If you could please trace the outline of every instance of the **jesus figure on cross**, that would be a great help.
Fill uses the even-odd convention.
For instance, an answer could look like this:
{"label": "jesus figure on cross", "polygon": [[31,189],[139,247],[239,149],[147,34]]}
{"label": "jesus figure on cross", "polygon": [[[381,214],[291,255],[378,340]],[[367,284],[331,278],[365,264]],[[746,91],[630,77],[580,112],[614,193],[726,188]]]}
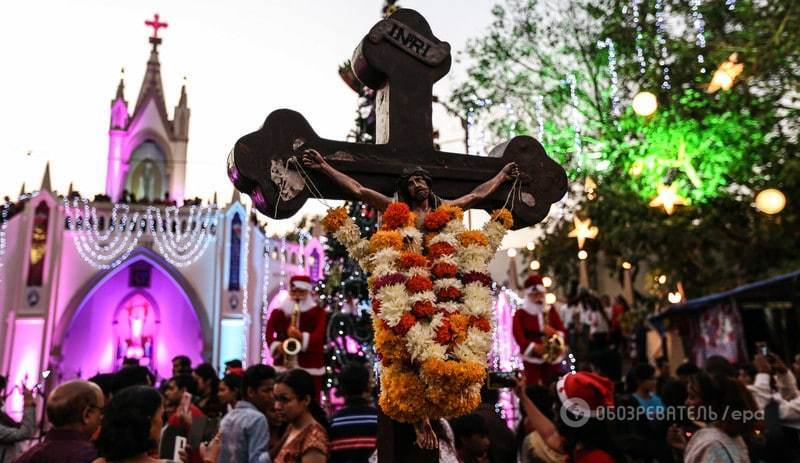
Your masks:
{"label": "jesus figure on cross", "polygon": [[505,165],[494,177],[483,183],[467,194],[451,200],[442,199],[432,191],[432,177],[423,167],[415,167],[403,169],[398,180],[395,198],[390,198],[377,191],[363,186],[358,181],[334,168],[326,161],[321,153],[314,149],[305,149],[302,156],[302,162],[305,167],[320,171],[331,179],[349,194],[381,212],[385,210],[391,202],[398,201],[406,203],[412,211],[417,214],[418,226],[422,223],[427,212],[436,208],[443,204],[448,204],[466,210],[476,203],[486,198],[499,188],[504,183],[514,179],[520,174],[516,163],[512,162]]}

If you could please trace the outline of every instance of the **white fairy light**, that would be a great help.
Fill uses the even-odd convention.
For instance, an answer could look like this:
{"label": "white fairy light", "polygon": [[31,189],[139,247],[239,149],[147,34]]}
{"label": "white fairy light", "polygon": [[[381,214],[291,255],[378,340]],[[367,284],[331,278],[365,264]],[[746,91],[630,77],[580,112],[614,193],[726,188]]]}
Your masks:
{"label": "white fairy light", "polygon": [[270,266],[272,257],[271,252],[272,243],[270,238],[265,238],[264,251],[264,262],[262,282],[262,296],[261,300],[262,306],[262,318],[260,323],[262,351],[261,356],[262,360],[267,358],[267,354],[269,353],[269,348],[266,337],[266,330],[264,325],[268,318],[269,295],[270,275]]}
{"label": "white fairy light", "polygon": [[[113,227],[109,223],[109,228],[103,233],[97,233],[97,216],[95,207],[89,208],[88,200],[75,198],[71,207],[69,201],[65,199],[63,203],[73,242],[81,258],[90,265],[100,270],[113,269],[126,259],[137,245],[147,227],[140,224],[141,215],[138,211],[130,217],[126,208],[121,220],[116,221],[116,210],[112,209]],[[78,202],[83,201],[83,215],[78,214]],[[78,226],[80,220],[80,230]]]}
{"label": "white fairy light", "polygon": [[611,103],[612,115],[616,117],[620,116],[621,112],[620,107],[620,100],[618,92],[619,88],[619,82],[617,70],[617,62],[615,44],[610,38],[608,38],[598,42],[598,48],[608,48],[608,64],[611,81]]}
{"label": "white fairy light", "polygon": [[4,257],[6,253],[7,243],[6,239],[7,235],[8,217],[8,213],[9,205],[5,203],[2,207],[2,211],[0,214],[0,282],[2,282],[4,277]]}
{"label": "white fairy light", "polygon": [[280,280],[279,284],[281,290],[285,289],[286,282],[285,281],[286,271],[285,273],[286,256],[287,258],[286,251],[286,246],[287,242],[285,236],[281,238],[281,245],[279,257],[280,261]]}
{"label": "white fairy light", "polygon": [[706,45],[705,30],[704,32],[705,24],[703,15],[699,10],[700,0],[690,0],[690,2],[692,21],[695,31],[696,36],[695,41],[696,46],[701,50],[698,53],[697,60],[701,67],[700,73],[705,73],[706,71],[703,50]]}
{"label": "white fairy light", "polygon": [[247,217],[243,222],[243,230],[242,234],[243,246],[243,254],[239,257],[243,260],[242,267],[242,306],[243,322],[242,327],[243,331],[242,354],[242,361],[244,366],[247,367],[248,349],[248,337],[249,327],[251,319],[248,310],[248,278],[249,244],[250,220]]}
{"label": "white fairy light", "polygon": [[[204,255],[211,242],[215,241],[216,237],[212,230],[217,224],[219,214],[215,206],[210,206],[204,214],[201,207],[199,216],[196,208],[191,208],[187,220],[187,232],[182,232],[180,224],[180,216],[177,209],[169,208],[165,209],[166,220],[162,219],[160,208],[154,207],[149,209],[148,214],[156,219],[152,223],[151,232],[153,236],[153,240],[162,256],[177,267],[186,267],[192,265]],[[176,233],[172,233],[172,224],[176,225]]]}
{"label": "white fairy light", "polygon": [[574,133],[575,158],[577,162],[577,166],[578,170],[583,170],[583,153],[581,136],[582,134],[580,115],[578,108],[578,102],[576,90],[577,84],[577,80],[573,73],[567,76],[567,82],[569,86],[571,104],[572,106],[571,117],[571,121]]}
{"label": "white fairy light", "polygon": [[733,11],[735,8],[736,4],[736,0],[726,0],[725,3],[725,4],[728,8],[728,10]]}
{"label": "white fairy light", "polygon": [[538,126],[537,131],[537,138],[540,143],[544,144],[545,127],[544,126],[543,95],[539,95],[535,97],[535,118],[537,122]]}
{"label": "white fairy light", "polygon": [[639,8],[641,0],[631,0],[631,6],[633,18],[633,21],[636,33],[635,43],[636,53],[636,59],[639,64],[639,70],[641,75],[644,75],[646,70],[646,62],[644,56],[643,50],[641,46],[641,42],[643,38],[642,29],[640,18]]}
{"label": "white fairy light", "polygon": [[655,0],[655,23],[657,54],[659,57],[659,63],[662,67],[662,81],[661,88],[668,91],[671,87],[670,80],[670,70],[667,63],[668,55],[666,47],[664,9],[663,0]]}

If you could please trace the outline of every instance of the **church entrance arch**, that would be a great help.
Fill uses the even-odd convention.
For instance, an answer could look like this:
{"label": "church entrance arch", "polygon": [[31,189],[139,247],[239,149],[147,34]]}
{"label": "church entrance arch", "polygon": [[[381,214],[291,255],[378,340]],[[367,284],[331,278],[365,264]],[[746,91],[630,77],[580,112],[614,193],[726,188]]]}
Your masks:
{"label": "church entrance arch", "polygon": [[171,359],[178,355],[187,355],[196,364],[205,361],[210,355],[211,337],[210,326],[201,302],[189,284],[174,267],[148,249],[140,248],[120,266],[99,274],[74,296],[60,320],[54,337],[54,356],[58,361],[57,371],[59,382],[79,377],[87,378],[99,373],[117,371],[125,357],[136,358],[155,373],[158,378],[169,378],[172,373]]}

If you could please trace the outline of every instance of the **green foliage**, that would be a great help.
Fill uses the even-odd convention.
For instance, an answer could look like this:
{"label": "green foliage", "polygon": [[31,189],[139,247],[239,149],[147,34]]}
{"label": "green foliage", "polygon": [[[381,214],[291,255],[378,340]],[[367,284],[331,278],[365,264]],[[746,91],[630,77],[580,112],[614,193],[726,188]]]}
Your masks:
{"label": "green foliage", "polygon": [[[800,3],[792,0],[761,2],[738,0],[733,11],[721,0],[703,1],[699,10],[705,21],[706,48],[698,49],[689,1],[663,0],[666,29],[661,37],[668,56],[662,61],[655,26],[655,0],[639,1],[642,34],[639,40],[632,22],[631,2],[614,0],[507,0],[492,9],[494,20],[488,30],[470,43],[465,58],[467,77],[454,94],[452,103],[484,122],[498,142],[515,134],[536,135],[544,125],[543,143],[549,155],[564,165],[575,186],[590,174],[599,184],[597,200],[588,201],[573,187],[579,205],[568,212],[590,217],[601,230],[597,239],[586,243],[591,256],[603,251],[612,274],[618,274],[621,260],[647,265],[653,275],[666,274],[671,282],[682,282],[690,298],[800,267],[799,185],[800,81]],[[576,242],[566,236],[573,224],[564,221],[547,226],[549,233],[537,246],[536,254],[545,269],[563,282],[577,280]],[[705,92],[715,69],[735,51],[745,70],[730,91]],[[671,216],[648,205],[660,184],[678,184],[680,194],[691,199],[691,206],[681,207]],[[787,208],[777,217],[765,216],[752,206],[755,193],[766,187],[780,188],[788,198]],[[638,116],[629,108],[632,97],[642,89],[657,94],[659,110],[649,118]],[[609,49],[598,44],[608,39],[614,42],[617,62],[619,115],[614,115]],[[636,59],[638,43],[647,63],[642,74]],[[537,97],[543,103],[543,120],[536,120]],[[577,83],[573,95],[568,84],[572,75]],[[670,88],[664,87],[667,63]]]}

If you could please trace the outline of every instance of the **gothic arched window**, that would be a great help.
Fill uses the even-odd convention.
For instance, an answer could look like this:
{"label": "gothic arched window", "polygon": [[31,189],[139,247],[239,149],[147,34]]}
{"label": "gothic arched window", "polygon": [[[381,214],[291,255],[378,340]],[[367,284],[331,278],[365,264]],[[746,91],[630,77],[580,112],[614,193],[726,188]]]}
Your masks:
{"label": "gothic arched window", "polygon": [[242,221],[239,213],[235,213],[231,223],[230,255],[229,276],[229,280],[228,291],[236,291],[240,290],[240,272],[241,250]]}

